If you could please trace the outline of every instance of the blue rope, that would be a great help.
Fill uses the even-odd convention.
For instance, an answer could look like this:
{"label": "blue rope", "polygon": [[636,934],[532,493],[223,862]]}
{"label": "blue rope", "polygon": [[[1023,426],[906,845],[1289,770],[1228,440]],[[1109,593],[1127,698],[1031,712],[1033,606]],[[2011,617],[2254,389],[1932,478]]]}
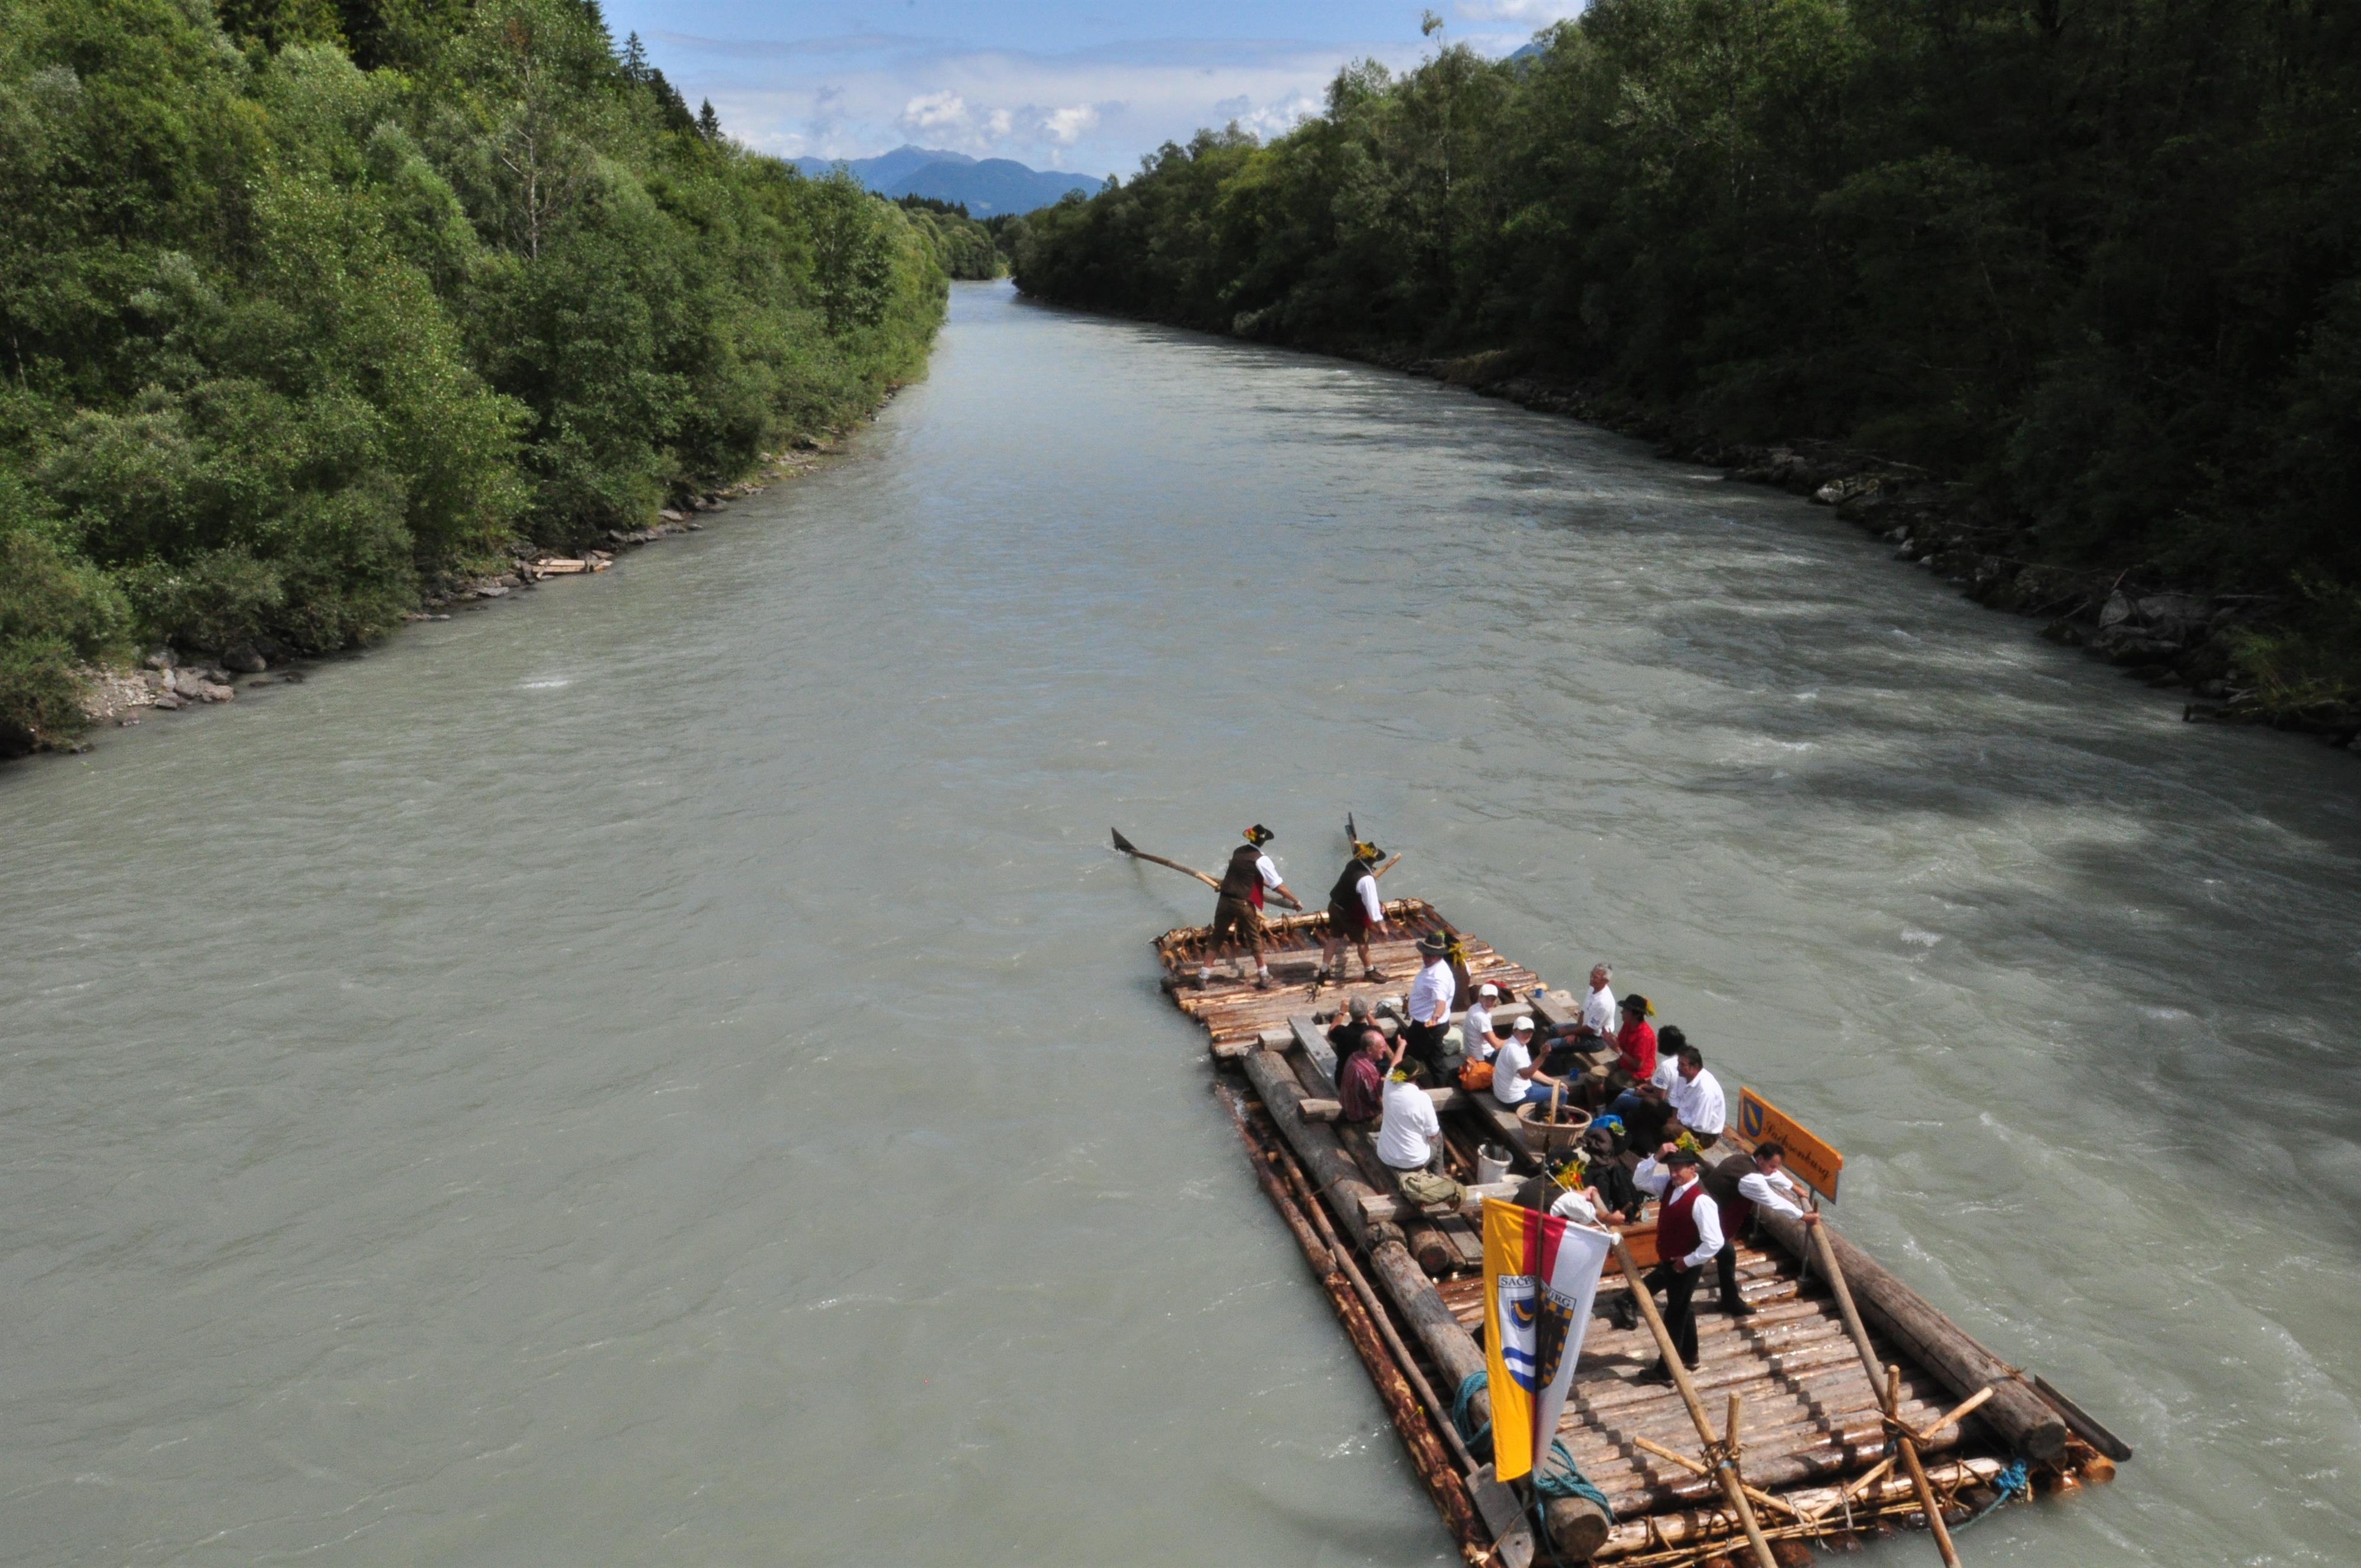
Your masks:
{"label": "blue rope", "polygon": [[1993,1501],[1953,1530],[1954,1533],[1982,1520],[2009,1502],[2013,1497],[2020,1495],[2028,1501],[2033,1494],[2026,1462],[2015,1459],[1993,1482],[1997,1494]]}
{"label": "blue rope", "polygon": [[[1584,1476],[1563,1441],[1553,1436],[1546,1463],[1534,1468],[1531,1479],[1535,1493],[1537,1516],[1549,1497],[1583,1497],[1596,1504],[1613,1520],[1612,1508],[1605,1493]],[[1488,1373],[1476,1370],[1464,1378],[1454,1396],[1451,1418],[1469,1453],[1482,1462],[1493,1458],[1490,1424],[1474,1422],[1472,1398],[1488,1385]]]}

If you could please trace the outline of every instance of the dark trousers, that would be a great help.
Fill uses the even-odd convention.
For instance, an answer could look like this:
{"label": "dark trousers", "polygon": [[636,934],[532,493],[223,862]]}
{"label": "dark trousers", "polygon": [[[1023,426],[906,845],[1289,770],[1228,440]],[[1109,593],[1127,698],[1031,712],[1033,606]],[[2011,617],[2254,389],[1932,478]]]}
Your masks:
{"label": "dark trousers", "polygon": [[1661,1290],[1664,1296],[1664,1322],[1686,1366],[1694,1370],[1697,1362],[1697,1341],[1692,1298],[1702,1270],[1675,1268],[1670,1260],[1661,1262],[1644,1277],[1643,1284],[1653,1291]]}
{"label": "dark trousers", "polygon": [[1724,1312],[1735,1312],[1742,1302],[1738,1277],[1735,1240],[1726,1240],[1714,1260],[1719,1280],[1720,1305]]}
{"label": "dark trousers", "polygon": [[1436,1025],[1415,1022],[1411,1022],[1401,1025],[1407,1055],[1430,1070],[1433,1069],[1441,1054],[1445,1025]]}

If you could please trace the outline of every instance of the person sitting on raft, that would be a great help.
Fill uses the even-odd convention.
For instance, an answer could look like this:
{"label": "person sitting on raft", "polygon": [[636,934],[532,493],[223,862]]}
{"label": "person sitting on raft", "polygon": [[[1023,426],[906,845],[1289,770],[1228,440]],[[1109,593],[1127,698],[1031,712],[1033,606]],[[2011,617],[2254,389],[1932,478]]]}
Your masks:
{"label": "person sitting on raft", "polygon": [[1462,1017],[1461,1026],[1463,1053],[1469,1061],[1489,1060],[1498,1047],[1492,1033],[1492,1009],[1499,1000],[1499,986],[1488,981],[1481,984]]}
{"label": "person sitting on raft", "polygon": [[1359,1124],[1376,1120],[1382,1114],[1385,1075],[1390,1065],[1392,1048],[1378,1029],[1364,1024],[1360,1036],[1345,1054],[1336,1078],[1340,1105],[1340,1120]]}
{"label": "person sitting on raft", "polygon": [[1388,978],[1373,967],[1370,955],[1371,933],[1384,934],[1387,924],[1376,881],[1376,870],[1384,854],[1374,843],[1356,841],[1349,862],[1332,889],[1322,936],[1323,958],[1315,980],[1344,979],[1343,956],[1347,943],[1357,945],[1366,981],[1378,981]]}
{"label": "person sitting on raft", "polygon": [[1613,1041],[1618,1054],[1596,1096],[1600,1104],[1610,1102],[1620,1092],[1652,1081],[1657,1070],[1658,1043],[1655,1030],[1648,1021],[1653,1010],[1646,996],[1633,992],[1620,1000],[1621,1025]]}
{"label": "person sitting on raft", "polygon": [[1218,888],[1217,906],[1208,937],[1217,944],[1226,937],[1251,952],[1257,967],[1256,988],[1268,990],[1273,982],[1263,956],[1263,920],[1261,913],[1267,889],[1299,909],[1301,905],[1282,880],[1274,863],[1262,850],[1276,835],[1259,822],[1243,831],[1246,843],[1235,850]]}
{"label": "person sitting on raft", "polygon": [[1674,1124],[1687,1130],[1700,1147],[1710,1147],[1726,1126],[1726,1103],[1722,1090],[1712,1074],[1705,1070],[1702,1054],[1674,1026],[1663,1030],[1663,1048],[1653,1080],[1620,1093],[1607,1108],[1606,1113],[1620,1117],[1643,1146],[1668,1135]]}
{"label": "person sitting on raft", "polygon": [[1499,1103],[1511,1108],[1529,1103],[1547,1104],[1554,1092],[1564,1100],[1565,1081],[1549,1076],[1532,1060],[1532,1048],[1535,1031],[1530,1015],[1517,1017],[1507,1038],[1499,1044],[1495,1058],[1491,1091]]}
{"label": "person sitting on raft", "polygon": [[1438,1165],[1442,1147],[1440,1121],[1432,1098],[1399,1069],[1404,1050],[1403,1041],[1397,1039],[1387,1059],[1390,1071],[1383,1091],[1381,1119],[1375,1149],[1381,1163],[1397,1171],[1414,1171]]}
{"label": "person sitting on raft", "polygon": [[1359,1047],[1361,1035],[1371,1026],[1369,1003],[1364,996],[1353,996],[1344,1010],[1334,1014],[1324,1034],[1340,1072],[1347,1057]]}
{"label": "person sitting on raft", "polygon": [[1614,1043],[1617,1025],[1618,1003],[1609,986],[1612,967],[1600,961],[1590,971],[1589,987],[1582,1001],[1580,1016],[1573,1022],[1554,1026],[1544,1032],[1542,1058],[1552,1071],[1575,1072],[1569,1059],[1575,1053],[1590,1051]]}

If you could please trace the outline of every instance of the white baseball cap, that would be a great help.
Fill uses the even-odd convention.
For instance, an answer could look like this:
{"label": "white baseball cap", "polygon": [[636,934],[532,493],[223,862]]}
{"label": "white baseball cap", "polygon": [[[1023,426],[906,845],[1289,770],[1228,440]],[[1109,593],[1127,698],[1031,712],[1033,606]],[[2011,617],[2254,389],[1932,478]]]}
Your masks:
{"label": "white baseball cap", "polygon": [[1478,996],[1484,998],[1497,998],[1499,994],[1498,987],[1490,982],[1485,982],[1478,986],[1477,992]]}
{"label": "white baseball cap", "polygon": [[1534,1027],[1531,1015],[1523,1015],[1516,1019],[1512,1026],[1513,1032],[1520,1034],[1530,1034]]}

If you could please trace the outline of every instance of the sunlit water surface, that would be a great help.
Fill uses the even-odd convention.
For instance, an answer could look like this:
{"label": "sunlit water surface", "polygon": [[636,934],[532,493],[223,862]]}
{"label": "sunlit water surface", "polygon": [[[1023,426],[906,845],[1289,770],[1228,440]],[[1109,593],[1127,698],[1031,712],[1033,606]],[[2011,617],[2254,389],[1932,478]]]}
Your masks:
{"label": "sunlit water surface", "polygon": [[[1655,459],[1625,439],[1382,371],[1031,307],[986,284],[961,288],[933,369],[831,466],[618,568],[428,627],[287,686],[1,773],[0,1559],[11,1563],[1403,1563],[1450,1554],[1358,1365],[1243,1164],[1196,1036],[1155,992],[1148,938],[1209,913],[1199,888],[1109,853],[1106,828],[1205,864],[1260,818],[1297,886],[1325,889],[1346,810],[1405,861],[1393,880],[1563,984],[1604,957],[1710,1054],[1842,1144],[1845,1226],[1982,1339],[2074,1392],[2139,1448],[2115,1486],[1993,1518],[1962,1540],[1975,1564],[2350,1563],[2361,1555],[2361,1149],[2354,1132],[2361,827],[2353,760],[2290,740],[2181,725],[2177,705],[1967,603],[1809,505]],[[1876,1561],[1932,1560],[1908,1538]]]}

